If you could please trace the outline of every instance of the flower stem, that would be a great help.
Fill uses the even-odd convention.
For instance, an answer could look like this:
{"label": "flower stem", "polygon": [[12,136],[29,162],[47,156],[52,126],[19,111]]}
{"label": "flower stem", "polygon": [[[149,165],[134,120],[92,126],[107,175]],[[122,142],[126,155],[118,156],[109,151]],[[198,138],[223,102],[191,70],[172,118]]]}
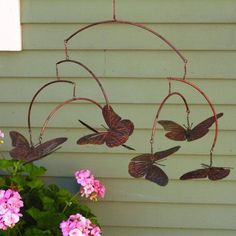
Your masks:
{"label": "flower stem", "polygon": [[15,226],[17,231],[19,234],[19,236],[22,236],[22,234],[18,226],[17,225]]}
{"label": "flower stem", "polygon": [[72,204],[72,200],[80,194],[79,190],[75,195],[74,194],[68,202],[67,201],[65,207],[63,208],[62,213],[64,213],[68,207]]}

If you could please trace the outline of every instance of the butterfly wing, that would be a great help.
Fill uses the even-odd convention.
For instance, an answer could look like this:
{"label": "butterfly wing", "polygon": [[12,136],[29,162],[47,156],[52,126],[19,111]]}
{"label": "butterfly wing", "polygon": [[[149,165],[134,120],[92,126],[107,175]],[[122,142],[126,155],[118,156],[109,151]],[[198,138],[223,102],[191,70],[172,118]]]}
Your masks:
{"label": "butterfly wing", "polygon": [[109,133],[106,138],[106,143],[108,147],[111,147],[123,145],[128,139],[131,134],[133,133],[134,127],[133,123],[129,120],[126,119],[122,120],[120,116],[114,112],[111,106],[109,105],[105,105],[102,110],[104,119],[109,128]]}
{"label": "butterfly wing", "polygon": [[178,141],[182,141],[186,140],[186,131],[183,127],[176,123],[172,121],[166,120],[161,120],[157,122],[163,127],[165,131],[169,131],[164,135],[168,138],[172,140]]}
{"label": "butterfly wing", "polygon": [[[107,146],[112,147],[121,145],[119,144],[121,143],[123,143],[127,140],[123,141],[124,137],[121,137],[121,139],[119,142],[119,137],[120,136],[116,137],[118,135],[115,135],[115,139],[113,141],[113,138],[105,138]],[[90,126],[84,122],[80,120],[79,121],[80,123],[89,129],[95,132],[95,133],[99,133],[100,132]],[[122,146],[130,150],[135,150],[135,149],[129,146],[122,144]],[[111,136],[113,136],[112,134]],[[118,143],[118,145],[116,144]],[[128,140],[128,137],[127,138]],[[118,142],[117,141],[118,139]]]}
{"label": "butterfly wing", "polygon": [[133,158],[129,164],[128,169],[129,174],[133,177],[136,178],[142,177],[146,175],[148,172],[148,171],[152,165],[152,155],[147,153],[146,153]]}
{"label": "butterfly wing", "polygon": [[87,135],[77,140],[77,144],[81,145],[88,144],[92,144],[101,145],[105,143],[108,133],[109,132],[97,132],[99,133],[95,133]]}
{"label": "butterfly wing", "polygon": [[27,163],[40,159],[49,155],[59,149],[61,147],[57,147],[66,141],[67,139],[68,138],[61,137],[60,138],[56,138],[45,142],[33,148],[29,154],[26,160],[24,161]]}
{"label": "butterfly wing", "polygon": [[208,176],[209,179],[214,181],[215,180],[219,180],[224,178],[228,176],[230,172],[230,169],[228,169],[220,167],[211,167],[209,171]]}
{"label": "butterfly wing", "polygon": [[29,142],[27,140],[23,135],[16,131],[11,131],[9,132],[12,143],[12,146],[17,147],[25,147],[30,148]]}
{"label": "butterfly wing", "polygon": [[122,132],[114,131],[109,131],[106,138],[106,145],[109,147],[114,147],[119,146],[126,142],[128,140],[129,136],[126,134],[120,133]]}
{"label": "butterfly wing", "polygon": [[[215,121],[215,117],[213,116],[211,117],[210,117],[200,123],[191,130],[188,138],[188,141],[192,141],[200,138],[206,135],[209,131],[209,129]],[[223,113],[220,113],[216,115],[217,117],[217,119],[223,116]]]}
{"label": "butterfly wing", "polygon": [[102,113],[105,121],[108,127],[111,128],[115,127],[117,123],[121,120],[121,117],[113,111],[112,107],[109,105],[105,105],[102,110]]}
{"label": "butterfly wing", "polygon": [[132,134],[134,129],[134,124],[129,120],[126,119],[119,121],[115,126],[114,128],[119,132],[125,134],[127,134],[129,136]]}
{"label": "butterfly wing", "polygon": [[168,177],[162,169],[155,165],[152,165],[148,170],[147,175],[145,177],[146,179],[155,183],[161,186],[166,186],[168,183],[168,179],[169,181]]}
{"label": "butterfly wing", "polygon": [[206,169],[199,169],[192,171],[186,173],[180,177],[180,180],[186,180],[193,179],[206,178],[208,176],[209,168],[204,168]]}
{"label": "butterfly wing", "polygon": [[122,120],[120,116],[114,112],[114,111],[110,105],[105,105],[102,110],[104,119],[109,128],[112,129],[118,130],[119,132],[127,134],[130,136],[132,133],[134,129],[134,127],[133,123],[129,120],[126,119]]}
{"label": "butterfly wing", "polygon": [[174,153],[180,149],[180,146],[175,146],[175,147],[162,151],[154,153],[154,161],[156,161],[164,158]]}
{"label": "butterfly wing", "polygon": [[25,160],[29,154],[31,150],[31,148],[28,141],[27,140],[23,135],[16,131],[10,131],[10,137],[12,142],[12,146],[15,147],[9,152],[11,157],[14,159],[21,160]]}

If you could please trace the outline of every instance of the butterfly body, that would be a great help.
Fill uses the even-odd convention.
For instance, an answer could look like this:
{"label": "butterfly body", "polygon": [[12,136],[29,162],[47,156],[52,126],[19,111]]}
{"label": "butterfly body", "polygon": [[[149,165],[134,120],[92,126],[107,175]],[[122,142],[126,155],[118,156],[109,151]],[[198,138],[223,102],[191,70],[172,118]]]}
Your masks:
{"label": "butterfly body", "polygon": [[28,141],[23,135],[18,132],[14,131],[10,131],[10,135],[12,142],[12,146],[14,147],[10,152],[10,154],[13,159],[22,160],[26,163],[28,163],[42,158],[54,152],[60,148],[59,146],[67,140],[68,139],[63,137],[52,139],[41,144],[35,145],[36,146],[31,146]]}
{"label": "butterfly body", "polygon": [[[203,121],[197,125],[193,128],[189,125],[186,128],[172,121],[168,120],[161,120],[157,122],[162,125],[165,131],[169,131],[164,135],[168,138],[172,140],[179,141],[185,141],[185,140],[189,142],[192,141],[199,139],[206,135],[209,131],[209,129],[215,121],[215,117],[213,116],[212,116]],[[220,113],[216,115],[217,119],[223,116],[223,113]]]}
{"label": "butterfly body", "polygon": [[161,186],[166,186],[168,183],[168,177],[164,171],[158,166],[158,161],[174,153],[178,150],[179,150],[180,146],[176,146],[167,150],[159,152],[153,153],[155,154],[147,153],[143,154],[133,158],[129,164],[128,169],[129,174],[133,177],[136,178],[144,177],[145,175],[145,179],[146,179],[157,184]]}
{"label": "butterfly body", "polygon": [[180,181],[181,180],[198,179],[207,178],[210,180],[214,180],[213,181],[222,179],[228,176],[230,172],[230,170],[229,168],[217,167],[211,167],[209,166],[202,169],[199,169],[192,171],[186,173],[180,177]]}
{"label": "butterfly body", "polygon": [[105,143],[108,147],[114,147],[122,145],[128,140],[129,136],[133,133],[134,127],[133,123],[129,120],[126,119],[122,120],[121,117],[116,114],[113,110],[111,106],[107,105],[105,105],[102,110],[102,113],[105,121],[108,127],[105,131],[98,131],[92,128],[88,125],[85,123],[81,121],[80,122],[88,128],[94,131],[94,133],[85,136],[77,140],[77,144],[83,145],[86,144],[92,144],[101,145]]}

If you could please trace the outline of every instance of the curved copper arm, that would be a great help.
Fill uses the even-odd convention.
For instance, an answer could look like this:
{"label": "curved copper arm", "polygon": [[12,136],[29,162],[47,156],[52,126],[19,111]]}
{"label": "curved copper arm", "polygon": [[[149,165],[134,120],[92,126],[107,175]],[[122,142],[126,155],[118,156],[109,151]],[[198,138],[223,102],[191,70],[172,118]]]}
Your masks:
{"label": "curved copper arm", "polygon": [[151,137],[150,141],[151,147],[151,152],[153,155],[153,150],[154,138],[155,134],[157,131],[157,122],[158,120],[162,109],[167,100],[172,96],[176,95],[180,97],[183,101],[185,105],[187,114],[187,119],[188,121],[188,116],[190,112],[187,101],[186,100],[184,96],[180,93],[176,92],[171,92],[173,93],[169,93],[164,99],[161,103],[159,107],[155,118],[153,124]]}
{"label": "curved copper arm", "polygon": [[74,82],[67,80],[55,80],[50,82],[44,85],[36,92],[31,101],[28,109],[28,130],[30,137],[30,141],[31,145],[33,145],[32,142],[31,121],[31,113],[33,104],[36,98],[43,89],[50,85],[57,83],[66,83],[73,84],[73,98],[75,95],[76,84]]}
{"label": "curved copper arm", "polygon": [[116,0],[113,0],[113,19],[116,20]]}
{"label": "curved copper arm", "polygon": [[[151,33],[162,40],[163,41],[173,50],[174,50],[179,57],[180,57],[184,64],[184,69],[183,80],[185,79],[187,71],[187,60],[180,52],[177,48],[161,35],[155,31],[141,24],[128,21],[121,20],[117,20],[114,12],[113,17],[115,19],[111,20],[101,21],[90,24],[78,30],[74,33],[64,40],[65,48],[66,58],[69,58],[68,54],[68,50],[67,45],[70,39],[71,39],[76,35],[81,32],[85,30],[93,27],[98,25],[105,24],[120,24],[131,25],[142,29]],[[112,6],[115,8],[115,5]]]}
{"label": "curved copper arm", "polygon": [[85,69],[92,77],[94,79],[95,79],[101,90],[103,94],[106,104],[109,105],[109,102],[108,97],[106,93],[104,88],[98,78],[93,72],[93,71],[86,66],[82,63],[78,61],[69,59],[64,59],[66,60],[62,60],[56,63],[56,68],[57,78],[60,79],[59,77],[58,66],[59,64],[66,63],[73,63],[78,65]]}
{"label": "curved copper arm", "polygon": [[79,97],[74,97],[70,99],[63,102],[59,104],[50,112],[43,125],[40,131],[39,140],[40,141],[41,141],[43,134],[50,120],[56,112],[64,106],[64,105],[69,104],[75,101],[82,100],[82,101],[86,101],[90,102],[94,104],[100,108],[102,111],[102,106],[95,101],[91,99],[87,98]]}
{"label": "curved copper arm", "polygon": [[213,163],[212,157],[212,153],[213,155],[214,148],[216,144],[218,135],[218,121],[216,112],[214,106],[208,97],[199,87],[192,83],[188,81],[184,80],[180,78],[173,78],[171,77],[167,79],[169,79],[175,81],[181,82],[191,86],[192,87],[200,93],[205,99],[209,105],[212,111],[215,121],[215,134],[214,138],[210,151],[210,166],[212,166],[212,161]]}

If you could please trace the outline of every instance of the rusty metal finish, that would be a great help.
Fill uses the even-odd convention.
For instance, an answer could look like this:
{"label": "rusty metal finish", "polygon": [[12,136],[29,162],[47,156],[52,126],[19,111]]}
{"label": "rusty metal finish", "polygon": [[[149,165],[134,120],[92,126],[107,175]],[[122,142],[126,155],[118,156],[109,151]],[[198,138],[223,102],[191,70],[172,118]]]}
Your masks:
{"label": "rusty metal finish", "polygon": [[93,133],[85,136],[81,138],[77,141],[77,144],[81,145],[88,144],[92,144],[101,145],[105,143],[109,148],[116,147],[122,145],[128,140],[129,136],[133,133],[134,127],[133,123],[129,120],[125,119],[121,119],[121,117],[116,113],[114,111],[110,105],[105,105],[102,110],[103,117],[108,127],[106,131],[101,131],[103,132],[96,131]]}
{"label": "rusty metal finish", "polygon": [[59,65],[63,63],[73,63],[78,65],[85,69],[92,77],[96,81],[100,88],[102,92],[107,105],[109,104],[109,100],[104,88],[100,81],[93,71],[87,67],[87,66],[80,62],[79,61],[70,59],[65,59],[67,60],[62,60],[57,62],[56,65],[56,74],[58,79],[60,79],[59,74],[58,65]]}
{"label": "rusty metal finish", "polygon": [[74,82],[67,80],[56,80],[52,81],[48,83],[47,83],[41,87],[41,88],[37,90],[32,99],[29,106],[28,111],[28,130],[30,137],[30,144],[33,145],[32,139],[31,122],[31,115],[32,107],[34,103],[36,98],[42,90],[43,90],[50,85],[52,85],[56,83],[68,83],[73,85],[73,92],[72,96],[74,97],[75,96],[76,84]]}
{"label": "rusty metal finish", "polygon": [[72,98],[67,100],[62,102],[62,103],[59,104],[53,109],[52,110],[49,114],[44,122],[42,127],[40,131],[39,140],[41,140],[46,128],[47,128],[48,124],[51,119],[55,114],[56,112],[66,105],[76,101],[86,101],[91,103],[94,104],[101,109],[102,109],[102,106],[95,101],[91,99],[87,98],[79,97],[74,97]]}
{"label": "rusty metal finish", "polygon": [[205,99],[209,105],[212,111],[215,121],[215,133],[214,138],[210,151],[210,166],[214,165],[213,164],[213,153],[217,140],[219,129],[218,121],[217,116],[217,114],[215,108],[213,104],[205,93],[196,85],[186,80],[182,80],[181,78],[177,78],[169,77],[171,78],[167,78],[171,81],[176,81],[187,84],[188,85],[192,87],[200,93]]}
{"label": "rusty metal finish", "polygon": [[186,173],[180,177],[180,180],[198,179],[207,178],[207,176],[209,180],[214,180],[212,181],[220,180],[227,177],[228,176],[230,172],[230,168],[220,167],[214,167],[203,164],[203,166],[204,168],[191,171]]}
{"label": "rusty metal finish", "polygon": [[14,147],[10,152],[11,157],[14,159],[21,160],[25,162],[26,163],[32,162],[40,159],[51,154],[60,148],[59,146],[67,140],[67,138],[63,137],[52,139],[41,144],[42,143],[40,143],[36,145],[31,145],[28,141],[23,135],[18,132],[14,131],[10,131],[10,137],[12,141],[12,146]]}
{"label": "rusty metal finish", "polygon": [[[203,137],[209,132],[209,128],[212,126],[215,121],[215,117],[213,116],[209,118],[208,118],[197,125],[193,128],[192,127],[192,123],[191,125],[187,124],[187,126],[183,127],[180,125],[172,121],[168,120],[159,120],[158,123],[163,127],[165,131],[169,131],[164,135],[170,139],[177,141],[183,141],[187,140],[188,142],[193,141],[199,139]],[[217,113],[217,118],[223,117],[223,113],[219,113],[218,115]]]}
{"label": "rusty metal finish", "polygon": [[165,173],[161,168],[157,166],[159,161],[164,158],[165,158],[179,150],[180,146],[176,146],[176,147],[171,148],[164,151],[154,153],[148,153],[137,156],[131,159],[131,163],[130,161],[128,168],[128,171],[131,176],[135,178],[145,177],[145,179],[146,179],[157,184],[161,186],[166,186],[168,183],[168,177]]}
{"label": "rusty metal finish", "polygon": [[[93,128],[89,125],[81,120],[79,120],[80,123],[87,128],[92,131],[96,133],[99,133],[99,131]],[[135,149],[127,145],[123,144],[120,146],[122,146],[129,150],[135,150]]]}
{"label": "rusty metal finish", "polygon": [[101,21],[90,24],[80,29],[74,33],[64,40],[66,59],[69,59],[68,48],[68,42],[75,36],[81,32],[93,27],[96,26],[104,24],[122,24],[134,26],[144,30],[151,33],[153,35],[154,35],[166,43],[180,58],[184,64],[184,66],[183,81],[186,77],[187,69],[187,60],[180,52],[176,47],[165,38],[157,32],[148,27],[141,24],[128,21],[121,20],[117,20],[114,16],[114,19],[112,20]]}
{"label": "rusty metal finish", "polygon": [[181,93],[175,92],[171,92],[171,89],[169,89],[169,93],[164,99],[161,103],[159,107],[153,123],[152,131],[150,140],[151,148],[151,153],[153,153],[153,151],[154,137],[157,131],[157,125],[160,114],[163,108],[163,107],[169,98],[176,95],[177,96],[179,96],[183,101],[186,109],[187,117],[187,122],[189,125],[189,116],[190,110],[187,102],[185,98]]}
{"label": "rusty metal finish", "polygon": [[[109,148],[122,146],[130,150],[136,150],[125,144],[134,131],[134,126],[133,122],[127,119],[122,119],[113,109],[109,101],[108,96],[100,80],[90,68],[81,62],[70,58],[69,56],[68,47],[70,40],[82,32],[100,25],[113,24],[118,24],[132,26],[149,33],[162,41],[175,52],[183,64],[183,74],[182,78],[168,78],[169,84],[169,88],[168,93],[161,103],[157,111],[152,127],[150,142],[151,148],[151,152],[134,157],[130,162],[128,170],[130,175],[136,178],[142,177],[161,186],[166,186],[168,182],[168,177],[164,171],[159,167],[159,161],[179,150],[180,146],[176,146],[165,151],[153,153],[154,145],[154,137],[157,132],[157,124],[159,124],[167,131],[166,136],[170,139],[177,141],[193,141],[201,138],[209,132],[209,128],[215,123],[215,133],[213,142],[210,151],[210,165],[202,164],[203,168],[188,172],[179,178],[183,180],[199,178],[207,178],[211,180],[217,180],[222,179],[228,176],[230,172],[230,168],[218,167],[213,167],[213,152],[217,141],[218,133],[218,118],[222,117],[223,113],[217,114],[213,104],[205,93],[196,85],[186,80],[187,68],[187,60],[177,48],[168,40],[160,34],[152,29],[142,24],[124,20],[117,19],[116,8],[116,0],[112,0],[112,19],[95,22],[80,28],[64,40],[65,52],[65,59],[61,60],[56,63],[56,75],[57,79],[42,86],[34,95],[30,103],[28,111],[28,129],[30,137],[29,143],[23,135],[15,131],[10,132],[13,148],[9,154],[15,159],[19,159],[28,162],[34,161],[42,158],[57,150],[61,144],[68,139],[63,137],[54,139],[41,143],[43,135],[47,127],[49,122],[56,113],[59,110],[66,105],[76,101],[85,101],[96,105],[102,112],[103,117],[108,128],[104,130],[100,131],[93,128],[84,121],[79,120],[81,124],[93,132],[78,139],[76,143],[80,145],[89,144],[101,145],[106,144]],[[31,133],[31,111],[36,98],[44,88],[57,83],[68,83],[73,85],[72,97],[58,104],[52,109],[44,122],[39,135],[39,143],[34,146]],[[84,69],[97,83],[101,91],[105,101],[104,107],[96,101],[85,97],[80,97],[76,95],[76,83],[69,80],[61,80],[59,74],[59,65],[65,63],[73,63]],[[203,96],[212,110],[213,116],[204,120],[192,128],[190,121],[190,110],[186,99],[183,94],[176,91],[172,92],[172,81],[184,83],[196,90]],[[177,96],[181,98],[186,109],[186,126],[182,126],[170,120],[159,120],[161,112],[168,99],[173,96]]]}

